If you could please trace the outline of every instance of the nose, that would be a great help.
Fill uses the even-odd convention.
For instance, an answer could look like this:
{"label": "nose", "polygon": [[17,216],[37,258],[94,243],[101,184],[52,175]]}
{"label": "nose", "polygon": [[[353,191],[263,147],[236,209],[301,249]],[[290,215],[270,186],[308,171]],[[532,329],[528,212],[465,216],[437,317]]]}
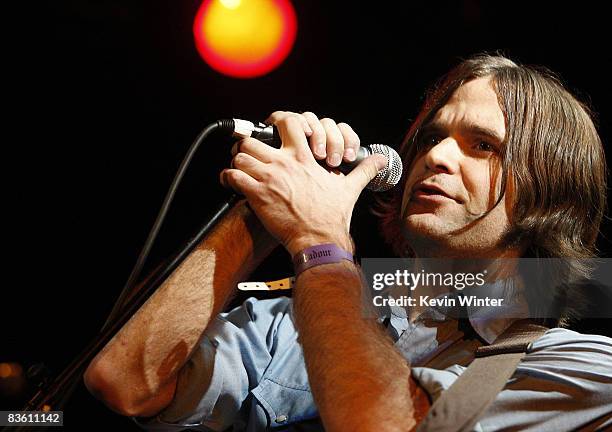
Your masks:
{"label": "nose", "polygon": [[452,174],[458,171],[459,164],[459,160],[461,156],[461,152],[457,141],[452,138],[447,137],[429,149],[425,156],[425,163],[427,168],[434,173],[441,173]]}

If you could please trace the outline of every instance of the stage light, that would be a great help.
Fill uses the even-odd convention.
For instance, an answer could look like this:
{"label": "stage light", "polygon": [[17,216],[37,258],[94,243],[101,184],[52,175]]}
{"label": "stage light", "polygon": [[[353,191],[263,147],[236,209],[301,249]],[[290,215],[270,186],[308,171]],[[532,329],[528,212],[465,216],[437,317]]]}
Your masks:
{"label": "stage light", "polygon": [[0,363],[0,378],[4,379],[7,378],[17,377],[22,374],[23,370],[20,364],[16,363]]}
{"label": "stage light", "polygon": [[0,363],[0,378],[6,378],[12,376],[12,367],[10,364],[6,363]]}
{"label": "stage light", "polygon": [[252,78],[267,74],[283,62],[293,47],[297,30],[297,21],[294,9],[289,0],[205,0],[200,7],[195,19],[193,28],[196,47],[202,58],[214,69],[223,74],[238,78]]}

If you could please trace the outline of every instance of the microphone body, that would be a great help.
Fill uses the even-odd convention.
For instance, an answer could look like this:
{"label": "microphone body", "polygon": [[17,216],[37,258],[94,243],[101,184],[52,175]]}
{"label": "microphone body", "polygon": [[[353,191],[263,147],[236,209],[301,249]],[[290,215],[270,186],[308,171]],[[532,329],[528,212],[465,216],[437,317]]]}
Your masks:
{"label": "microphone body", "polygon": [[[351,162],[347,162],[343,161],[337,168],[342,173],[347,174],[351,171],[365,158],[374,153],[382,154],[386,156],[388,161],[386,167],[380,170],[376,177],[365,188],[377,192],[389,190],[397,184],[401,178],[403,165],[400,157],[394,149],[388,146],[381,144],[373,144],[365,146],[361,146],[357,152],[355,160]],[[275,148],[280,148],[281,142],[277,129],[272,125],[266,125],[262,123],[256,124],[249,121],[238,119],[233,119],[234,128],[232,133],[234,137],[240,138],[253,137]],[[320,160],[319,164],[326,166],[325,160]]]}

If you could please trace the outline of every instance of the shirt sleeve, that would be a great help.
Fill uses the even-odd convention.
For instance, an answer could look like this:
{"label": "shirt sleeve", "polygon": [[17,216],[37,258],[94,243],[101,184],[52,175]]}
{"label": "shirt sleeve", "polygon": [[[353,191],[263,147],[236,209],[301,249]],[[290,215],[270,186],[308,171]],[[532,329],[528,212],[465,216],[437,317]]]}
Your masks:
{"label": "shirt sleeve", "polygon": [[243,405],[251,390],[256,387],[269,364],[277,347],[277,335],[280,327],[287,326],[286,321],[291,319],[289,298],[283,297],[275,299],[258,301],[254,298],[249,298],[240,306],[228,312],[218,315],[207,328],[202,337],[198,346],[179,373],[175,395],[170,405],[156,416],[149,418],[133,418],[142,429],[153,431],[176,431],[188,428],[206,431],[222,431],[237,423],[247,424],[248,420]]}
{"label": "shirt sleeve", "polygon": [[[612,339],[603,336],[582,334],[567,329],[555,328],[549,330],[540,338],[534,342],[505,386],[474,428],[477,431],[515,430],[546,431],[602,430],[612,425],[610,417],[612,410]],[[449,388],[466,368],[458,365],[454,365],[444,370],[421,367],[412,368],[413,375],[435,401],[443,391]]]}

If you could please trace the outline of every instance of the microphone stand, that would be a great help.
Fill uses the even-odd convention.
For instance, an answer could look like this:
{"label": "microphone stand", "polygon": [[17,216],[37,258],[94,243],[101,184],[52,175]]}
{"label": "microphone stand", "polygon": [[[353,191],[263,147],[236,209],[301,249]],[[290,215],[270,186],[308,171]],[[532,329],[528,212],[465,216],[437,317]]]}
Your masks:
{"label": "microphone stand", "polygon": [[[22,411],[38,411],[61,410],[79,383],[82,375],[87,366],[95,356],[125,324],[163,282],[193,250],[227,213],[242,198],[234,193],[229,199],[220,206],[214,214],[170,261],[156,270],[147,278],[139,289],[129,299],[115,320],[108,323],[97,337],[91,341],[83,351],[51,382],[38,384],[40,388],[25,406]],[[44,423],[38,423],[34,426],[6,426],[2,431],[32,431],[41,432],[52,426]]]}

